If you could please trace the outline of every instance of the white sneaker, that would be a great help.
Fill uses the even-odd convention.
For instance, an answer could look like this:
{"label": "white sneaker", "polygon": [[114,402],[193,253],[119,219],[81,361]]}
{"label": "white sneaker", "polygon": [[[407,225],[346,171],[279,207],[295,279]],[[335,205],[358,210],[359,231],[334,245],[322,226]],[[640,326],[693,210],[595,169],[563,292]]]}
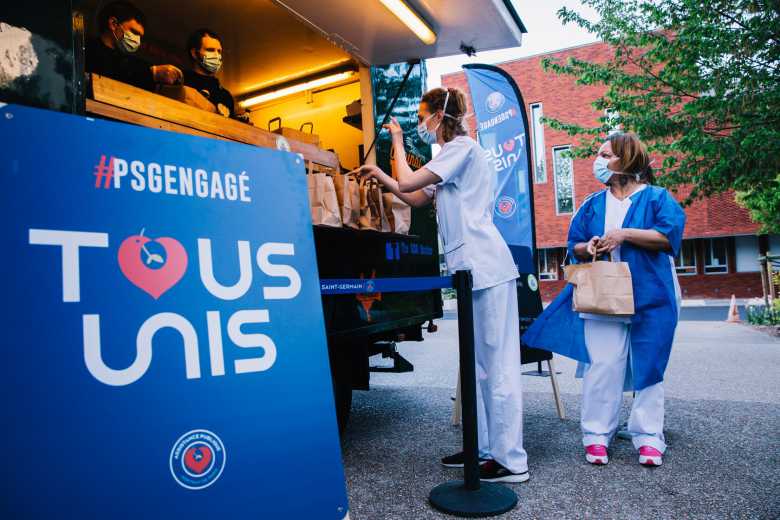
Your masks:
{"label": "white sneaker", "polygon": [[606,465],[608,462],[608,458],[607,447],[603,445],[597,444],[585,446],[586,455],[586,459],[590,464],[597,465]]}
{"label": "white sneaker", "polygon": [[652,447],[648,446],[643,446],[639,448],[639,463],[644,466],[653,467],[661,466],[663,462],[662,458],[663,454],[658,450]]}

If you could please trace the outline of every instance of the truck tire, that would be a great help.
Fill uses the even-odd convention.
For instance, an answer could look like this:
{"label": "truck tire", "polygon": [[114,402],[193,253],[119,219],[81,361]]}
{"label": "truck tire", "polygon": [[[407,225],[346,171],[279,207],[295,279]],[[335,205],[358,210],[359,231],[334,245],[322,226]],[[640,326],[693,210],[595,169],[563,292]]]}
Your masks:
{"label": "truck tire", "polygon": [[349,419],[351,409],[353,384],[352,379],[352,364],[350,355],[351,351],[349,344],[329,344],[329,355],[333,392],[335,404],[335,410],[338,424],[339,434],[343,434]]}
{"label": "truck tire", "polygon": [[350,416],[352,400],[352,384],[350,379],[341,378],[341,381],[334,378],[333,383],[334,396],[339,433],[341,436],[344,433]]}

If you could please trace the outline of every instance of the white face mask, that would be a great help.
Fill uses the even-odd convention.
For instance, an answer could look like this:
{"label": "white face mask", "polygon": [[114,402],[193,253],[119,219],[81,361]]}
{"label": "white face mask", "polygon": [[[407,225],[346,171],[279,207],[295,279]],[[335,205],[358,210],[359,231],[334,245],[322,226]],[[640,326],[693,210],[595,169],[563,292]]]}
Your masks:
{"label": "white face mask", "polygon": [[200,59],[200,63],[203,68],[209,72],[213,74],[219,71],[221,67],[222,63],[222,56],[219,52],[215,51],[206,52],[202,55]]}
{"label": "white face mask", "polygon": [[129,54],[136,52],[139,48],[141,44],[141,36],[133,33],[131,31],[122,29],[124,34],[120,40],[113,31],[112,31],[118,47],[120,51]]}

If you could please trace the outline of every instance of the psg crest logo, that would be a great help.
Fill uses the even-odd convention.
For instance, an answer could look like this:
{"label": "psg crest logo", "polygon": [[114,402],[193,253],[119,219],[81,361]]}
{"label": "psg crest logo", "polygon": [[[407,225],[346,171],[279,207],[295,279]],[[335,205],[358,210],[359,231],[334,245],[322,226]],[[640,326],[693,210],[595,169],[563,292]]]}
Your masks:
{"label": "psg crest logo", "polygon": [[491,113],[495,113],[499,111],[505,103],[505,96],[501,92],[495,91],[487,96],[486,101],[486,109]]}
{"label": "psg crest logo", "polygon": [[495,207],[495,211],[498,216],[506,219],[511,217],[515,214],[517,206],[515,199],[507,196],[503,196],[497,199]]}
{"label": "psg crest logo", "polygon": [[171,451],[169,464],[171,473],[175,480],[184,488],[194,490],[204,489],[214,483],[221,475],[225,466],[226,456],[224,445],[218,435],[206,430],[193,430],[181,436],[174,445]]}

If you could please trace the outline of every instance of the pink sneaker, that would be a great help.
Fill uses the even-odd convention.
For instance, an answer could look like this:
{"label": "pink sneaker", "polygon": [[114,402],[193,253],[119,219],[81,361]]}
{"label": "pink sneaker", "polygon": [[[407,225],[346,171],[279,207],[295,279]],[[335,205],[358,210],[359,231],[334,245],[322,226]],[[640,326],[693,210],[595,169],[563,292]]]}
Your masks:
{"label": "pink sneaker", "polygon": [[607,447],[603,445],[594,444],[585,447],[586,455],[586,460],[590,463],[596,465],[606,465],[608,461]]}
{"label": "pink sneaker", "polygon": [[642,465],[651,467],[658,466],[662,466],[662,460],[663,454],[658,450],[652,447],[648,446],[643,446],[639,448],[639,463]]}

